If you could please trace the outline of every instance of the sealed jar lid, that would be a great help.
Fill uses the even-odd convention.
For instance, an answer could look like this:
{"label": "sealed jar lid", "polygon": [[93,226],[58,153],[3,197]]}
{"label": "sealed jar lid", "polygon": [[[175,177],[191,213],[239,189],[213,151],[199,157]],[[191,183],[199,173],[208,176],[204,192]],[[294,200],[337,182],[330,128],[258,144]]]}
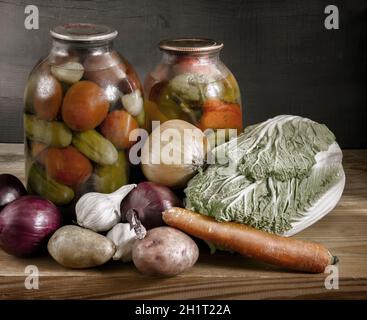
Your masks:
{"label": "sealed jar lid", "polygon": [[199,38],[177,38],[179,39],[164,40],[159,43],[160,49],[164,51],[172,51],[176,52],[181,53],[211,52],[219,51],[223,47],[223,43],[211,39]]}
{"label": "sealed jar lid", "polygon": [[55,27],[50,30],[50,33],[53,38],[70,41],[81,42],[112,40],[117,36],[118,32],[110,27],[103,25],[92,24],[86,23],[70,23],[68,24],[60,25]]}

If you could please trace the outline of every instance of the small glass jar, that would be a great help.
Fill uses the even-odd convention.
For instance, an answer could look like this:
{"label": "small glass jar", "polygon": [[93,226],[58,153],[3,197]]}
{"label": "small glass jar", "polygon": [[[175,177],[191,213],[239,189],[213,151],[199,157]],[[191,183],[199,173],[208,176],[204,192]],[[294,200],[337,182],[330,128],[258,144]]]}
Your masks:
{"label": "small glass jar", "polygon": [[47,57],[37,64],[30,74],[25,92],[24,126],[25,136],[26,176],[28,191],[48,199],[60,206],[71,204],[83,194],[92,191],[109,193],[128,183],[129,168],[128,151],[132,144],[128,137],[132,130],[145,125],[142,91],[142,87],[136,73],[131,65],[113,49],[113,41],[118,32],[106,26],[87,24],[68,24],[53,28],[50,32],[53,39],[52,48]]}
{"label": "small glass jar", "polygon": [[163,122],[172,119],[179,119],[187,121],[195,125],[204,131],[208,129],[236,129],[239,133],[243,129],[240,91],[236,79],[230,71],[222,62],[218,56],[224,44],[208,39],[184,39],[164,40],[158,45],[163,53],[161,61],[147,77],[144,84],[145,100],[144,106],[149,130],[153,120]]}

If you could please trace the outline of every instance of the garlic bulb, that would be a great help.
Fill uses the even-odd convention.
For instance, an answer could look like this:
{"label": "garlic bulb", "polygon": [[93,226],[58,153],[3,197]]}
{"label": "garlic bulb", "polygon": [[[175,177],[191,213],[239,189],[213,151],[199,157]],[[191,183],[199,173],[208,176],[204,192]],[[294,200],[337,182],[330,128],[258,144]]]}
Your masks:
{"label": "garlic bulb", "polygon": [[142,149],[142,170],[147,179],[153,182],[176,188],[185,186],[188,180],[205,164],[205,160],[208,148],[208,140],[202,131],[193,125],[183,120],[170,120],[165,122],[155,129],[146,141]]}
{"label": "garlic bulb", "polygon": [[97,232],[107,231],[114,227],[121,220],[120,205],[122,200],[130,191],[136,187],[135,183],[123,186],[114,192],[109,194],[106,194],[94,192],[87,193],[81,197],[77,203],[75,208],[78,226],[79,225]]}
{"label": "garlic bulb", "polygon": [[143,100],[141,91],[138,89],[129,94],[126,94],[121,97],[121,101],[123,105],[124,108],[134,117],[140,114],[143,109]]}
{"label": "garlic bulb", "polygon": [[113,257],[113,260],[121,260],[124,262],[128,262],[132,260],[132,248],[134,244],[137,239],[134,229],[131,228],[129,223],[117,223],[107,234],[107,238],[111,239],[115,245],[117,249]]}

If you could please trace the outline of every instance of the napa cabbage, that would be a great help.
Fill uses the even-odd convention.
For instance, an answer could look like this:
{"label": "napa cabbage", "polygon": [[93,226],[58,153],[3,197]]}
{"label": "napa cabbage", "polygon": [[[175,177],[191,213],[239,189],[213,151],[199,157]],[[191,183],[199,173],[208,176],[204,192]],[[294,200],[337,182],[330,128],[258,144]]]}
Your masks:
{"label": "napa cabbage", "polygon": [[302,230],[320,219],[334,208],[341,196],[345,182],[345,177],[342,165],[342,152],[336,141],[333,133],[324,125],[303,117],[286,115],[281,115],[258,124],[247,127],[244,132],[236,138],[215,148],[212,156],[216,159],[215,164],[210,165],[190,180],[185,191],[187,208],[212,217],[220,221],[233,221],[249,225],[268,232],[285,235],[292,235]]}

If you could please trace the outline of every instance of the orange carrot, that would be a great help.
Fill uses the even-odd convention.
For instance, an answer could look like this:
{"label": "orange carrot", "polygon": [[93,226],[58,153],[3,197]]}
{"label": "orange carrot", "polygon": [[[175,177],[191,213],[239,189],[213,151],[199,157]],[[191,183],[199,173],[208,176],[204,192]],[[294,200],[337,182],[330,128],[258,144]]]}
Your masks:
{"label": "orange carrot", "polygon": [[330,254],[330,252],[323,246],[317,243],[288,238],[272,234],[252,228],[242,224],[231,222],[219,222],[210,217],[202,215],[186,209],[174,207],[163,212],[163,219],[166,224],[181,230],[188,234],[212,243],[219,246],[232,250],[246,256],[268,263],[291,269],[308,272],[318,273],[322,273],[328,265],[337,263],[338,259]]}

